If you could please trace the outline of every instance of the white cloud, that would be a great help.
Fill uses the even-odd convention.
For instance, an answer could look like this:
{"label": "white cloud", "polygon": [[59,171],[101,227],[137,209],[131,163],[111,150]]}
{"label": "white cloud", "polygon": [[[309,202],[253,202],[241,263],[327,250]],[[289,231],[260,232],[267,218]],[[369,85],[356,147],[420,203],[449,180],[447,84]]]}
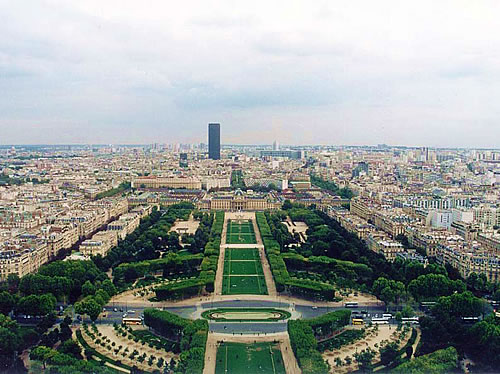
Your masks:
{"label": "white cloud", "polygon": [[[496,105],[500,92],[500,27],[496,19],[500,6],[498,1],[465,0],[404,2],[398,1],[263,1],[241,2],[90,0],[0,1],[0,113],[1,143],[25,143],[94,142],[204,141],[207,122],[218,121],[223,125],[223,141],[243,143],[270,142],[275,138],[297,143],[378,143],[455,146],[493,146],[500,135],[499,112]],[[82,136],[82,127],[95,129]],[[56,127],[62,131],[47,131]]]}

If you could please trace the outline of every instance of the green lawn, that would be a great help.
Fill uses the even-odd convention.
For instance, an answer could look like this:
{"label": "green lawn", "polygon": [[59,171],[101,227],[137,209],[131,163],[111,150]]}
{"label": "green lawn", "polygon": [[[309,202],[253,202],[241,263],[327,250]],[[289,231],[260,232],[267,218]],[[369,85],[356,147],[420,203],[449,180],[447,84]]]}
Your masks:
{"label": "green lawn", "polygon": [[257,249],[235,249],[227,248],[225,251],[224,265],[223,282],[222,288],[223,294],[229,294],[233,295],[240,294],[267,294],[267,289],[266,285],[259,253]]}
{"label": "green lawn", "polygon": [[219,308],[205,311],[201,314],[202,318],[220,322],[273,322],[287,319],[291,317],[291,313],[285,310],[270,308]]}
{"label": "green lawn", "polygon": [[254,229],[251,221],[243,221],[239,224],[238,221],[229,220],[227,226],[227,231],[226,242],[229,244],[256,244],[256,239]]}
{"label": "green lawn", "polygon": [[235,249],[227,248],[226,251],[225,260],[259,260],[260,262],[260,258],[258,249],[253,248],[251,249],[243,248],[239,249]]}
{"label": "green lawn", "polygon": [[239,260],[235,261],[224,261],[224,275],[263,275],[262,265],[261,265],[260,261],[256,260]]}
{"label": "green lawn", "polygon": [[236,276],[224,276],[222,288],[223,294],[228,295],[249,294],[262,295],[266,295],[268,294],[264,276]]}
{"label": "green lawn", "polygon": [[216,374],[286,374],[281,352],[277,344],[269,343],[241,344],[243,343],[222,343],[217,350]]}

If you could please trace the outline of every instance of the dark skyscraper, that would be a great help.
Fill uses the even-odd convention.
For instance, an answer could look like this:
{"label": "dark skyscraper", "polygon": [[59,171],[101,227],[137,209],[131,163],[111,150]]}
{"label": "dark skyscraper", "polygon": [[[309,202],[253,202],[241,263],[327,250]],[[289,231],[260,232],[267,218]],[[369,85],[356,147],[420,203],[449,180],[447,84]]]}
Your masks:
{"label": "dark skyscraper", "polygon": [[212,159],[216,160],[220,159],[220,124],[216,123],[210,123],[209,126],[208,143],[209,141],[209,158]]}

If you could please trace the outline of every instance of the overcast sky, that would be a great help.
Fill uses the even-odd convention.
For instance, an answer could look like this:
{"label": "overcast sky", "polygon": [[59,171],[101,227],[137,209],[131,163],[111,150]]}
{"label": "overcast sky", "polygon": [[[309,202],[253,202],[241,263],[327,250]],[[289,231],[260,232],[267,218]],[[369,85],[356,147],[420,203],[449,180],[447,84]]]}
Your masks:
{"label": "overcast sky", "polygon": [[500,133],[500,0],[364,1],[212,1],[64,0],[58,1],[0,0],[0,144],[39,143],[148,143],[207,142],[207,122],[221,122],[222,143],[270,143],[275,139],[284,144],[391,144],[440,146],[499,147]]}

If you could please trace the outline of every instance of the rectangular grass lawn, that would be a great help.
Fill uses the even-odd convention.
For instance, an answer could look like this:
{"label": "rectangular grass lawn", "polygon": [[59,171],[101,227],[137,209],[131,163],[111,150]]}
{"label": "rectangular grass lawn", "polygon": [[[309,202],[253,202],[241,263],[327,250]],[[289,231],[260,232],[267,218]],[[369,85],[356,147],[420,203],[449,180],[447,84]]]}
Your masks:
{"label": "rectangular grass lawn", "polygon": [[237,221],[229,220],[227,225],[227,229],[226,242],[229,244],[256,244],[256,239],[252,221],[243,221],[240,223]]}
{"label": "rectangular grass lawn", "polygon": [[223,284],[222,288],[223,294],[230,294],[234,295],[239,294],[267,294],[267,289],[259,253],[257,249],[240,249],[228,248],[225,250],[224,263]]}
{"label": "rectangular grass lawn", "polygon": [[223,294],[228,295],[248,294],[261,295],[266,295],[268,294],[264,276],[257,276],[253,275],[241,276],[240,275],[236,276],[224,276],[222,288]]}
{"label": "rectangular grass lawn", "polygon": [[218,347],[216,359],[216,374],[286,374],[281,352],[278,345],[269,342],[263,343],[246,344],[240,343],[223,343]]}
{"label": "rectangular grass lawn", "polygon": [[262,265],[255,260],[244,260],[242,261],[224,261],[224,271],[226,275],[263,275]]}
{"label": "rectangular grass lawn", "polygon": [[225,260],[256,260],[260,261],[260,258],[258,249],[254,248],[247,248],[235,249],[227,248],[226,251]]}

